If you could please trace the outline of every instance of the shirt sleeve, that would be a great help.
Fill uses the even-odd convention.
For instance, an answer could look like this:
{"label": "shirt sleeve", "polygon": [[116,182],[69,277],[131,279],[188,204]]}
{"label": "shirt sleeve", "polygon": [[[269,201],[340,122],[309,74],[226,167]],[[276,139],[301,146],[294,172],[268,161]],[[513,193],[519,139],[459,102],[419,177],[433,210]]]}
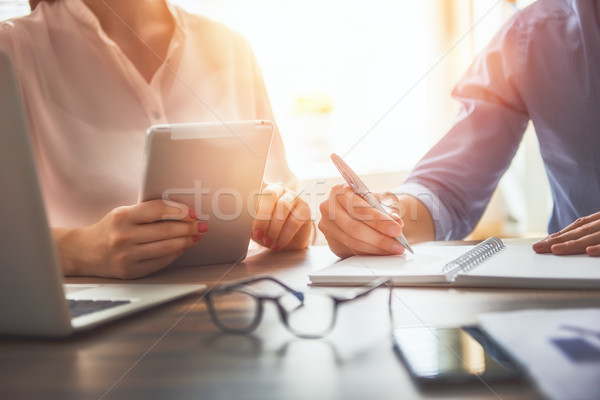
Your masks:
{"label": "shirt sleeve", "polygon": [[459,113],[449,132],[418,162],[405,183],[396,192],[411,195],[422,201],[429,210],[434,219],[436,240],[451,240],[462,239],[472,231],[483,213],[499,180],[509,165],[518,147],[529,120],[526,108],[519,92],[521,75],[526,66],[526,43],[527,37],[517,14],[496,35],[492,41],[476,59],[451,94],[461,104]]}

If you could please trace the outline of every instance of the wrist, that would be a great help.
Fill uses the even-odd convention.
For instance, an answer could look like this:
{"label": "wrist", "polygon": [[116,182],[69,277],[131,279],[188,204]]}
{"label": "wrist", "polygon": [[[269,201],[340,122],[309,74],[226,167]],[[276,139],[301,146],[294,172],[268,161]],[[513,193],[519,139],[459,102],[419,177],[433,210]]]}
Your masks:
{"label": "wrist", "polygon": [[81,251],[81,246],[79,245],[81,233],[81,228],[61,228],[53,227],[52,232],[57,252],[56,256],[61,267],[61,270],[64,276],[74,276],[82,274],[81,268],[83,260],[80,259]]}
{"label": "wrist", "polygon": [[403,218],[405,235],[410,242],[419,242],[435,240],[435,227],[433,219],[429,210],[426,205],[414,196],[406,194],[401,194],[397,196],[398,200],[398,208],[400,217]]}
{"label": "wrist", "polygon": [[301,227],[298,231],[295,236],[292,240],[286,247],[287,250],[301,250],[307,248],[314,238],[316,231],[315,223],[311,220],[307,220]]}

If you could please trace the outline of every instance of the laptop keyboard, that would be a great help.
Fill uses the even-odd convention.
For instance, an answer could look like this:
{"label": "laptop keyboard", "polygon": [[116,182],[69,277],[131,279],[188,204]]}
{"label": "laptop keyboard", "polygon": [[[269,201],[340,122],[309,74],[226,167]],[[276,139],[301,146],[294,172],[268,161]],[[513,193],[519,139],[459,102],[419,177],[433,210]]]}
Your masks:
{"label": "laptop keyboard", "polygon": [[114,307],[122,305],[132,303],[128,300],[117,300],[113,301],[109,300],[78,300],[68,299],[68,303],[72,318],[77,317],[91,313],[108,309]]}

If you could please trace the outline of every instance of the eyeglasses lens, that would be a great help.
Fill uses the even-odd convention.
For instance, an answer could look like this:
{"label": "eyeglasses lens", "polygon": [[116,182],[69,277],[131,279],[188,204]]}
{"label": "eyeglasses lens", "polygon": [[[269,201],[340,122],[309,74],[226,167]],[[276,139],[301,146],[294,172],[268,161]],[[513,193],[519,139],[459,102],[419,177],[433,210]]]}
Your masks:
{"label": "eyeglasses lens", "polygon": [[243,331],[251,327],[257,318],[259,307],[258,299],[241,291],[231,290],[232,291],[214,293],[211,297],[214,310],[217,318],[224,328],[234,331]]}
{"label": "eyeglasses lens", "polygon": [[285,295],[280,299],[280,303],[288,313],[288,326],[296,333],[307,336],[319,336],[328,333],[332,326],[335,316],[335,303],[331,297],[324,295],[306,293],[303,303],[291,295]]}

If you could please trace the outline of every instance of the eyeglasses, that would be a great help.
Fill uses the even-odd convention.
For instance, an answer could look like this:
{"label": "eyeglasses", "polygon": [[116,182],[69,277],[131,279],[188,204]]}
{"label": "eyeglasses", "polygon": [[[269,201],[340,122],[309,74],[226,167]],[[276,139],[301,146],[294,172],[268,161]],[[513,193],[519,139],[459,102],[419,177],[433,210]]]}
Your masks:
{"label": "eyeglasses", "polygon": [[[268,276],[259,276],[253,278],[237,281],[214,289],[207,293],[205,298],[211,318],[217,327],[227,333],[245,334],[254,331],[260,323],[263,315],[263,306],[266,301],[271,301],[276,305],[280,318],[289,331],[300,338],[315,339],[324,337],[334,328],[339,305],[365,296],[377,288],[386,285],[389,281],[388,277],[380,278],[360,288],[346,291],[341,297],[326,293],[320,293],[316,291],[304,292],[297,291],[275,278]],[[285,290],[282,294],[270,296],[261,292],[251,285],[266,282],[272,282]],[[391,304],[391,284],[388,303]]]}

